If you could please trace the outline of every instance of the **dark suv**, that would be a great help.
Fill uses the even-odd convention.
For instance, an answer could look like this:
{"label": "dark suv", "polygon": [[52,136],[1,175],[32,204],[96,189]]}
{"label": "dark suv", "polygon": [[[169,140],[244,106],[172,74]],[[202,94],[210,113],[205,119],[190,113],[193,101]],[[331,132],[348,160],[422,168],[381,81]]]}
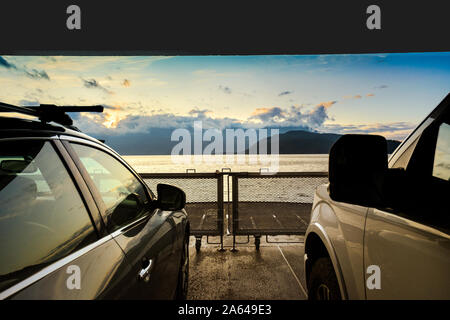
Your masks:
{"label": "dark suv", "polygon": [[69,108],[48,106],[22,108],[0,103],[0,112],[18,112],[36,116],[40,120],[28,120],[10,117],[0,117],[0,299],[158,299],[185,298],[187,293],[189,261],[188,247],[189,237],[189,225],[184,207],[186,201],[184,192],[175,187],[159,184],[156,197],[137,173],[113,150],[101,142],[78,131],[65,112],[83,110],[76,107]]}

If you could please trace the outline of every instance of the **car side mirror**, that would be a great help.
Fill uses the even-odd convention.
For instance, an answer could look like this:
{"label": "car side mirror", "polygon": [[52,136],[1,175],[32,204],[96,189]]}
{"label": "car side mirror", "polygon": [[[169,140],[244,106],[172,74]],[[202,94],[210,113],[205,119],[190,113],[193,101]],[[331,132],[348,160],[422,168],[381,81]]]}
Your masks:
{"label": "car side mirror", "polygon": [[349,134],[339,138],[331,148],[329,156],[329,191],[331,200],[370,207],[377,207],[383,205],[383,197],[382,193],[385,176],[388,168],[387,143],[384,137],[376,135],[369,135]]}
{"label": "car side mirror", "polygon": [[117,205],[111,215],[111,219],[113,223],[117,226],[122,226],[133,219],[140,214],[143,208],[143,204],[141,200],[139,195],[135,193],[131,193],[121,202]]}
{"label": "car side mirror", "polygon": [[184,208],[186,203],[186,197],[185,192],[178,188],[177,187],[165,184],[157,184],[157,207],[161,209],[161,210],[172,211],[180,210]]}

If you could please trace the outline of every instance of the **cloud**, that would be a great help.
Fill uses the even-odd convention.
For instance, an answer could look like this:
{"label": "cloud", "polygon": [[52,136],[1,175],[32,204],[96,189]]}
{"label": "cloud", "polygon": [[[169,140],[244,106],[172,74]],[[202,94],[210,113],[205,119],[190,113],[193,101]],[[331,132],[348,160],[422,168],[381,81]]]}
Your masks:
{"label": "cloud", "polygon": [[320,106],[324,106],[322,107],[328,108],[332,106],[334,104],[338,102],[335,100],[333,101],[322,102],[317,105],[317,107]]}
{"label": "cloud", "polygon": [[373,88],[378,89],[383,89],[388,88],[388,85],[378,85],[380,86],[376,86]]}
{"label": "cloud", "polygon": [[47,73],[43,70],[41,71],[34,69],[30,70],[32,71],[25,71],[25,74],[29,77],[33,79],[43,79],[50,80],[50,78]]}
{"label": "cloud", "polygon": [[31,106],[38,106],[40,105],[39,101],[36,100],[32,101],[23,99],[19,101],[19,105],[22,106],[26,107]]}
{"label": "cloud", "polygon": [[329,119],[326,109],[327,109],[327,107],[323,105],[317,105],[312,111],[307,114],[307,125],[313,127],[311,128],[316,128],[322,126],[325,121],[325,120]]}
{"label": "cloud", "polygon": [[17,67],[13,64],[7,61],[7,60],[0,56],[0,66],[1,66],[8,69],[17,69]]}
{"label": "cloud", "polygon": [[285,91],[281,92],[278,96],[288,95],[292,93],[292,91]]}
{"label": "cloud", "polygon": [[199,118],[205,118],[206,116],[206,114],[208,114],[212,113],[212,111],[207,109],[200,110],[198,108],[190,110],[188,114],[191,115],[195,116]]}
{"label": "cloud", "polygon": [[266,108],[257,108],[248,119],[246,126],[249,126],[251,121],[255,121],[264,127],[296,127],[307,128],[312,130],[322,126],[327,119],[330,119],[327,113],[327,109],[333,104],[337,102],[333,101],[330,101],[319,104],[309,111],[303,111],[303,106],[292,106],[289,108],[283,109],[278,107]]}
{"label": "cloud", "polygon": [[226,86],[219,85],[218,89],[219,87],[219,91],[220,90],[227,94],[231,94],[231,92],[232,92],[230,88]]}
{"label": "cloud", "polygon": [[329,124],[324,125],[322,129],[325,132],[337,133],[342,134],[379,134],[384,136],[389,139],[402,140],[415,128],[417,124],[406,122],[393,122],[391,123],[381,123],[365,124],[351,125]]}
{"label": "cloud", "polygon": [[100,134],[121,135],[129,133],[141,133],[150,132],[155,128],[171,129],[184,128],[192,128],[195,121],[201,120],[203,128],[214,128],[218,129],[231,128],[241,128],[243,123],[238,120],[230,118],[220,118],[216,119],[205,116],[198,116],[198,114],[203,115],[208,112],[205,110],[196,110],[189,115],[185,116],[177,115],[170,113],[147,115],[124,115],[114,112],[99,114],[81,114],[76,121],[75,125],[83,131],[90,134]]}
{"label": "cloud", "polygon": [[105,108],[104,109],[114,110],[118,110],[122,109],[118,106],[104,105],[105,104],[101,105]]}
{"label": "cloud", "polygon": [[50,56],[44,56],[44,58],[52,62],[57,62],[57,61],[56,57]]}
{"label": "cloud", "polygon": [[7,60],[0,56],[0,66],[6,68],[6,69],[15,70],[22,72],[27,76],[30,78],[38,80],[44,79],[46,80],[50,80],[49,76],[45,70],[41,70],[33,69],[29,70],[25,67],[20,68],[18,67],[14,64],[7,61]]}
{"label": "cloud", "polygon": [[[172,129],[181,128],[192,129],[195,121],[201,120],[204,129],[213,128],[220,130],[228,128],[278,128],[286,130],[304,130],[326,132],[342,134],[354,133],[367,134],[379,134],[391,139],[401,140],[413,130],[416,124],[405,122],[379,123],[350,125],[345,125],[325,122],[331,120],[328,114],[329,107],[337,102],[329,101],[307,109],[304,105],[285,108],[275,107],[263,107],[255,109],[247,119],[243,120],[232,118],[212,118],[212,110],[197,108],[191,109],[187,115],[178,115],[171,113],[155,113],[147,115],[135,115],[127,113],[126,107],[104,105],[106,111],[102,114],[79,114],[74,117],[75,125],[85,132],[96,135],[122,135],[132,133],[151,133],[153,129]],[[26,101],[31,105],[32,101]]]}
{"label": "cloud", "polygon": [[94,79],[89,80],[85,80],[83,79],[84,86],[88,88],[91,88],[100,87],[99,83]]}
{"label": "cloud", "polygon": [[89,80],[82,79],[83,83],[83,85],[87,88],[96,88],[101,90],[109,94],[113,94],[113,92],[112,92],[101,85],[100,84],[97,80],[93,79],[89,79]]}
{"label": "cloud", "polygon": [[[344,99],[359,99],[363,98],[363,95],[359,94],[355,95],[347,95],[342,98]],[[375,96],[374,95],[373,93],[369,93],[364,96],[369,97]]]}
{"label": "cloud", "polygon": [[125,79],[124,80],[122,83],[122,84],[124,87],[128,87],[132,84],[131,83],[129,80]]}
{"label": "cloud", "polygon": [[277,107],[273,107],[271,108],[258,108],[254,110],[249,119],[255,119],[263,121],[267,121],[276,118],[284,119],[286,115],[281,108]]}

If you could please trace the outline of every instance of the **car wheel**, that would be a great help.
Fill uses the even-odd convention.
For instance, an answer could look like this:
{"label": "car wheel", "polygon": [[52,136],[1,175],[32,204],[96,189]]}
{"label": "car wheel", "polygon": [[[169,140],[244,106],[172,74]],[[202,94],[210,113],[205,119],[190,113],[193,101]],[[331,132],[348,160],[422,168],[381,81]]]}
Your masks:
{"label": "car wheel", "polygon": [[187,298],[188,287],[189,277],[189,237],[186,237],[188,238],[184,241],[182,255],[181,260],[178,277],[178,281],[176,293],[176,299],[179,300],[186,300]]}
{"label": "car wheel", "polygon": [[309,278],[308,285],[308,300],[341,300],[341,296],[339,286],[335,272],[332,263],[330,259],[326,257],[323,257],[316,260],[313,265],[311,271]]}

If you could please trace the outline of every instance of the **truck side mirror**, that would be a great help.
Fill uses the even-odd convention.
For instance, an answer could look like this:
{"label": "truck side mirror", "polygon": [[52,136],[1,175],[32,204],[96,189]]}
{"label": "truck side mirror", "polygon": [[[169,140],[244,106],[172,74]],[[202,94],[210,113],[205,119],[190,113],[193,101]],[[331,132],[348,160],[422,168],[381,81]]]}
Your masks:
{"label": "truck side mirror", "polygon": [[376,135],[369,135],[349,134],[339,138],[331,148],[329,156],[329,191],[331,199],[335,201],[370,207],[376,207],[383,204],[383,198],[382,193],[384,178],[388,168],[387,143],[384,137]]}

